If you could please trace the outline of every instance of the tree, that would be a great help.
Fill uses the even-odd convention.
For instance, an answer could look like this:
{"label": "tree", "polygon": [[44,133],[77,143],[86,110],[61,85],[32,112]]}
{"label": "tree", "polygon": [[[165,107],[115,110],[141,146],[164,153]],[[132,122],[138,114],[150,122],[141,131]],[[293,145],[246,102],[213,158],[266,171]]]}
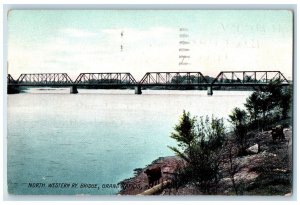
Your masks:
{"label": "tree", "polygon": [[269,125],[279,120],[280,118],[283,119],[287,118],[291,105],[292,92],[291,88],[286,89],[281,86],[281,82],[278,80],[272,80],[266,87],[262,87],[260,91],[256,91],[251,94],[246,100],[245,107],[250,116],[251,126],[253,126],[255,122],[261,122],[261,127],[257,126],[258,127],[264,129],[268,128],[268,124]]}
{"label": "tree", "polygon": [[257,101],[259,113],[263,114],[262,115],[262,128],[265,128],[266,126],[266,117],[272,109],[274,104],[272,104],[271,92],[259,92],[258,95]]}
{"label": "tree", "polygon": [[187,165],[180,175],[178,179],[181,183],[191,183],[205,193],[210,193],[212,185],[216,185],[220,178],[219,166],[223,155],[221,151],[225,136],[225,129],[223,119],[219,119],[212,116],[211,120],[207,115],[205,119],[201,116],[198,122],[195,117],[190,117],[190,114],[184,111],[182,116],[181,116],[179,124],[174,127],[175,131],[170,136],[177,141],[182,150],[175,147],[168,147],[171,149],[178,155],[186,161],[187,161]]}
{"label": "tree", "polygon": [[191,177],[191,181],[203,192],[209,194],[211,191],[211,187],[217,187],[218,182],[221,177],[220,168],[220,164],[222,160],[223,156],[223,151],[222,151],[226,133],[224,124],[223,119],[219,119],[213,116],[210,119],[207,115],[206,118],[200,117],[197,126],[197,140],[192,148],[191,163],[189,169],[189,173]]}
{"label": "tree", "polygon": [[228,152],[229,169],[229,171],[228,169],[229,174],[232,184],[233,188],[235,191],[236,195],[238,195],[238,186],[234,177],[237,172],[241,169],[240,165],[233,160],[234,156],[234,150],[233,143],[231,143],[229,142],[227,146],[228,148],[227,152]]}
{"label": "tree", "polygon": [[257,116],[259,111],[258,98],[258,94],[259,96],[258,92],[254,92],[246,99],[246,103],[244,105],[246,108],[250,116],[250,119],[253,123],[254,122],[257,120]]}
{"label": "tree", "polygon": [[[175,132],[171,133],[170,137],[174,139],[178,142],[178,146],[182,148],[183,152],[177,148],[168,146],[173,151],[182,158],[188,161],[191,154],[191,147],[192,145],[195,141],[196,136],[195,131],[195,117],[190,117],[190,113],[184,110],[182,116],[180,117],[179,124],[175,125],[175,129],[174,127]],[[190,156],[186,156],[186,155],[183,151],[186,151],[189,155]]]}
{"label": "tree", "polygon": [[241,155],[242,154],[245,152],[246,142],[246,136],[248,128],[248,122],[247,115],[246,111],[242,110],[241,109],[236,107],[232,112],[231,116],[230,114],[229,116],[229,120],[233,125],[233,130],[235,134],[235,138],[240,147],[239,151]]}
{"label": "tree", "polygon": [[289,112],[291,107],[292,92],[292,88],[290,87],[286,89],[282,89],[281,95],[282,95],[280,100],[279,103],[282,110],[282,117],[283,119],[287,118]]}

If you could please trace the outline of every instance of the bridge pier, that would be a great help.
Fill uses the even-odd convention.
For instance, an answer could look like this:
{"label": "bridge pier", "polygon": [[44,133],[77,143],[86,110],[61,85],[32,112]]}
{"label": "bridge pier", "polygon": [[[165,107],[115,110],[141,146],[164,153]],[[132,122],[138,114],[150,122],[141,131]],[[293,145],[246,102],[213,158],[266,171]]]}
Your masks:
{"label": "bridge pier", "polygon": [[20,93],[20,91],[19,87],[12,85],[8,85],[7,88],[7,94],[15,94]]}
{"label": "bridge pier", "polygon": [[77,88],[74,84],[70,89],[70,93],[73,94],[77,94],[78,92]]}
{"label": "bridge pier", "polygon": [[142,94],[142,91],[141,86],[135,86],[135,94],[140,94],[138,95]]}
{"label": "bridge pier", "polygon": [[207,95],[212,96],[213,94],[213,90],[212,86],[208,86],[207,89]]}

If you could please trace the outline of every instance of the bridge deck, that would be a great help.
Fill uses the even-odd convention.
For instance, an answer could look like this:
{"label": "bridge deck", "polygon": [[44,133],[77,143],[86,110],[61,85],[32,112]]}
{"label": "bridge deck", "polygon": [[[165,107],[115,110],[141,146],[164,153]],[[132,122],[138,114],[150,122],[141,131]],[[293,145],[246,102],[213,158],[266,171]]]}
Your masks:
{"label": "bridge deck", "polygon": [[135,80],[133,76],[129,73],[81,73],[74,82],[66,73],[39,73],[21,74],[17,80],[14,80],[10,74],[8,74],[7,79],[8,85],[15,86],[46,87],[46,86],[61,87],[77,86],[78,87],[130,87],[134,86],[147,87],[151,87],[155,86],[162,87],[181,87],[204,86],[208,87],[223,86],[267,86],[271,81],[279,80],[282,86],[286,86],[291,84],[283,75],[280,71],[221,71],[212,82],[208,82],[208,81],[201,72],[147,72],[139,82]]}

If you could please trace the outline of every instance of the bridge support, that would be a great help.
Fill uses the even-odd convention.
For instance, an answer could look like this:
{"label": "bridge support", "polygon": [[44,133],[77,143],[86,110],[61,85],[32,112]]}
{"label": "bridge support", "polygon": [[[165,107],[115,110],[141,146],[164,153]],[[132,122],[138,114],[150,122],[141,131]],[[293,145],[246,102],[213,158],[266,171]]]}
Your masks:
{"label": "bridge support", "polygon": [[193,89],[196,90],[200,90],[200,86],[193,86]]}
{"label": "bridge support", "polygon": [[73,94],[77,94],[78,92],[77,87],[73,85],[70,89],[70,93]]}
{"label": "bridge support", "polygon": [[138,95],[142,94],[141,86],[135,86],[135,94],[140,94]]}
{"label": "bridge support", "polygon": [[212,86],[208,86],[207,89],[207,95],[212,96],[213,94],[213,90]]}
{"label": "bridge support", "polygon": [[7,88],[7,94],[15,94],[20,93],[20,91],[19,87],[17,87],[13,85],[8,85]]}

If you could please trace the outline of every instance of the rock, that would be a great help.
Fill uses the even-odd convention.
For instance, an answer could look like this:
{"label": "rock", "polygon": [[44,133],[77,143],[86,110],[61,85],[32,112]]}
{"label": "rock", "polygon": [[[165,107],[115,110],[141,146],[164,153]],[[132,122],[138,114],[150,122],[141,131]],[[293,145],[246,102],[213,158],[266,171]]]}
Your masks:
{"label": "rock", "polygon": [[271,153],[266,152],[268,151],[263,151],[262,154],[263,157],[275,157],[278,155]]}
{"label": "rock", "polygon": [[253,182],[259,175],[258,173],[251,171],[253,172],[249,171],[249,169],[248,168],[244,168],[234,175],[234,178],[237,183],[241,182],[241,181],[249,183]]}
{"label": "rock", "polygon": [[289,197],[292,196],[292,193],[288,193],[283,196],[285,196]]}
{"label": "rock", "polygon": [[247,153],[250,154],[257,154],[259,151],[259,146],[260,145],[256,144],[252,146],[247,149],[246,150]]}
{"label": "rock", "polygon": [[273,169],[273,172],[276,172],[287,173],[287,170],[285,169],[281,169],[275,168],[277,169]]}

